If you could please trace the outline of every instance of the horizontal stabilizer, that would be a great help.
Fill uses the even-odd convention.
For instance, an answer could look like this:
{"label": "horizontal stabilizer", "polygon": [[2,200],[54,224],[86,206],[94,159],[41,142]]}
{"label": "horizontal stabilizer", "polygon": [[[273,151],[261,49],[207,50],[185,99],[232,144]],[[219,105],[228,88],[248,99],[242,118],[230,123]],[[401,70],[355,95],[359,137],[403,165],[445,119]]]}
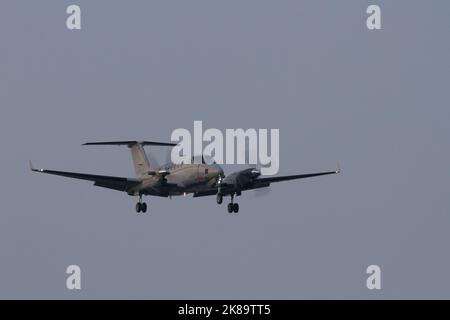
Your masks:
{"label": "horizontal stabilizer", "polygon": [[131,147],[134,145],[143,145],[164,146],[175,146],[178,144],[174,143],[159,142],[147,141],[110,141],[108,142],[89,142],[82,144],[85,145],[125,145],[129,147]]}

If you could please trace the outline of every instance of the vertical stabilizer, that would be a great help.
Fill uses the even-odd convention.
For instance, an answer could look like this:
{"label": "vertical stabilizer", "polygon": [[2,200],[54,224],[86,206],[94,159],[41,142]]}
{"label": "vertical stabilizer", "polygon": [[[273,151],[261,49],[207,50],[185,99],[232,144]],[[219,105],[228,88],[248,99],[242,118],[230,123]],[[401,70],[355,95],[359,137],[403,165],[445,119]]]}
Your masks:
{"label": "vertical stabilizer", "polygon": [[142,144],[138,142],[138,143],[131,145],[130,144],[132,159],[136,176],[139,177],[143,175],[146,175],[150,170],[151,172],[151,165],[149,162]]}

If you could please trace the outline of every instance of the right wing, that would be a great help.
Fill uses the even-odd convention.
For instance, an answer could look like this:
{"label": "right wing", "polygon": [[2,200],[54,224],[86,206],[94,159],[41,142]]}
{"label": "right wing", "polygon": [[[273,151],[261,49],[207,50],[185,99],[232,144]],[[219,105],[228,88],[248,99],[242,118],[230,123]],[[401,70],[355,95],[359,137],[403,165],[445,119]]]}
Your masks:
{"label": "right wing", "polygon": [[31,171],[55,175],[84,180],[93,181],[95,186],[96,186],[127,192],[141,183],[139,180],[131,178],[108,176],[88,174],[81,173],[60,171],[41,169],[35,169],[32,165],[30,160],[30,167]]}

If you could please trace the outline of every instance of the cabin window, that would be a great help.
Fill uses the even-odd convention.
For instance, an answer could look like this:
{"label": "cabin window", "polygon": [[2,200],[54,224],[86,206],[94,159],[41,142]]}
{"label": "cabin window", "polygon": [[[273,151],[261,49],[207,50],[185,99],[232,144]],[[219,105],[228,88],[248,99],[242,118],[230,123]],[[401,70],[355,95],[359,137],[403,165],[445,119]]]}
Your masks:
{"label": "cabin window", "polygon": [[205,175],[209,174],[208,173],[208,169],[206,167],[205,169]]}

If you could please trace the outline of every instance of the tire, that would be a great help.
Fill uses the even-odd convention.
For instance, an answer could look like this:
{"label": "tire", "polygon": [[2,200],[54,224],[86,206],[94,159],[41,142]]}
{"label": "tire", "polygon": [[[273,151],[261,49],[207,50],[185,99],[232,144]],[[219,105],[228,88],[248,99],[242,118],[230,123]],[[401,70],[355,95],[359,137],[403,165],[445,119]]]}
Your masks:
{"label": "tire", "polygon": [[233,208],[232,208],[235,213],[238,213],[239,209],[239,207],[238,203],[234,203],[233,206]]}
{"label": "tire", "polygon": [[137,202],[139,203],[136,203],[136,212],[139,213],[140,213],[142,208],[141,207],[141,203]]}
{"label": "tire", "polygon": [[217,204],[222,204],[223,200],[223,196],[219,194],[216,196],[216,200]]}
{"label": "tire", "polygon": [[232,213],[233,211],[233,204],[231,203],[229,203],[227,207],[228,213]]}
{"label": "tire", "polygon": [[144,214],[147,210],[147,206],[145,202],[144,201],[141,205],[141,210]]}

